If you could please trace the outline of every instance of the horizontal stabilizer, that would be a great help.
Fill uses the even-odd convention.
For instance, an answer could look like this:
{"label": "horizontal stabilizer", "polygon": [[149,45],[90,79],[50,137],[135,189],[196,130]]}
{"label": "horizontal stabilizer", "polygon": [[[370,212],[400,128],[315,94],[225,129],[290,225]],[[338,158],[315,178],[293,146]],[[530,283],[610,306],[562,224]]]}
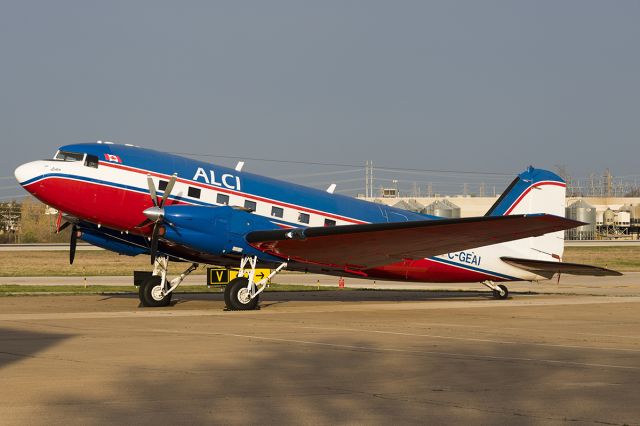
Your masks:
{"label": "horizontal stabilizer", "polygon": [[532,272],[536,274],[550,279],[557,273],[561,273],[573,275],[598,276],[619,276],[624,275],[617,271],[595,266],[582,264],[559,262],[537,260],[508,257],[501,257],[501,260],[513,266]]}
{"label": "horizontal stabilizer", "polygon": [[544,234],[563,230],[582,225],[583,223],[561,217],[543,214],[535,215],[518,215],[383,223],[257,231],[249,232],[246,236],[246,241],[259,250],[273,255],[298,261],[352,269],[364,269],[384,265],[404,259],[417,259]]}

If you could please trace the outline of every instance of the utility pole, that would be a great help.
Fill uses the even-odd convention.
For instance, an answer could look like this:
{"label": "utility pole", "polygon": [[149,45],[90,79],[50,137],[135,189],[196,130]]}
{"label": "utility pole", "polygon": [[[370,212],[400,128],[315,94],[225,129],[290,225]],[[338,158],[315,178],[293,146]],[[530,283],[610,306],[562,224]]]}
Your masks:
{"label": "utility pole", "polygon": [[373,162],[374,161],[370,160],[370,170],[369,175],[370,181],[369,185],[371,193],[371,197],[373,198],[374,196],[373,192],[374,184],[374,176],[373,178],[374,170]]}
{"label": "utility pole", "polygon": [[365,165],[365,197],[368,198],[369,198],[370,194],[369,185],[369,160],[366,160]]}
{"label": "utility pole", "polygon": [[605,189],[606,197],[611,197],[612,185],[612,176],[609,169],[607,168],[605,172],[604,177]]}
{"label": "utility pole", "polygon": [[365,197],[372,198],[374,197],[373,170],[373,160],[367,160],[365,164]]}

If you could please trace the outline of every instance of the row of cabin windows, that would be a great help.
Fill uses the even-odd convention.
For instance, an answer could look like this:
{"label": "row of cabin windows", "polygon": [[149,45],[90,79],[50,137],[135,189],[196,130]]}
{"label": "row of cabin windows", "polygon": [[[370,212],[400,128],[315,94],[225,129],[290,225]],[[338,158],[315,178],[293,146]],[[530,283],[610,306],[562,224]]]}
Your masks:
{"label": "row of cabin windows", "polygon": [[[280,207],[272,206],[271,216],[279,218],[283,218],[284,213],[284,209]],[[298,223],[310,224],[310,215],[306,213],[300,212],[298,214]],[[336,226],[336,220],[326,219],[325,217],[324,224],[325,227],[330,226]]]}
{"label": "row of cabin windows", "polygon": [[[220,205],[229,205],[230,197],[226,194],[218,193],[216,197],[216,203]],[[271,213],[271,217],[283,218],[284,214],[284,209],[276,206],[272,206]],[[201,189],[189,186],[188,189],[188,196],[199,199],[201,195]],[[256,211],[257,205],[256,201],[245,200],[244,207],[247,211],[254,212]],[[310,224],[310,215],[299,211],[298,218],[298,223]],[[169,181],[160,180],[159,183],[159,190],[164,191],[167,187]],[[336,220],[325,219],[324,226],[336,226]]]}
{"label": "row of cabin windows", "polygon": [[[190,197],[199,199],[201,195],[201,188],[191,187],[192,186],[188,187],[188,196]],[[218,194],[218,203],[223,204],[228,204],[228,196],[222,194]],[[160,191],[165,191],[168,185],[168,181],[163,180],[159,180],[159,182],[158,187]],[[222,195],[227,198],[227,199],[226,203],[224,203],[220,202],[220,196]]]}

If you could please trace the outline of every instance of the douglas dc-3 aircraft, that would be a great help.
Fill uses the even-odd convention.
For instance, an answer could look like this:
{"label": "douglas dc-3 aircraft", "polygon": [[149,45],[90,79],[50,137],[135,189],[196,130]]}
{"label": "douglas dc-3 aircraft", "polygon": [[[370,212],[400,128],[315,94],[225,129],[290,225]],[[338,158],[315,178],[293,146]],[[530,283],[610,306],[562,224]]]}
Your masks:
{"label": "douglas dc-3 aircraft", "polygon": [[[15,170],[15,176],[23,187],[41,201],[60,210],[58,229],[71,225],[70,260],[73,264],[77,237],[97,246],[125,255],[149,254],[154,268],[137,281],[142,306],[167,306],[177,285],[201,263],[240,268],[239,275],[226,286],[224,294],[226,306],[232,310],[256,309],[260,294],[273,276],[283,269],[351,277],[422,282],[480,282],[490,288],[497,299],[507,299],[508,287],[494,282],[545,280],[557,273],[593,275],[619,275],[615,271],[584,265],[561,263],[564,245],[563,231],[583,224],[564,218],[565,184],[560,177],[548,171],[530,168],[518,176],[483,217],[444,219],[381,205],[244,172],[241,164],[232,169],[134,146],[99,142],[61,146],[52,159],[26,163]],[[179,276],[171,280],[166,277],[169,260],[188,262],[192,265]],[[270,276],[254,282],[257,266],[272,268]]]}

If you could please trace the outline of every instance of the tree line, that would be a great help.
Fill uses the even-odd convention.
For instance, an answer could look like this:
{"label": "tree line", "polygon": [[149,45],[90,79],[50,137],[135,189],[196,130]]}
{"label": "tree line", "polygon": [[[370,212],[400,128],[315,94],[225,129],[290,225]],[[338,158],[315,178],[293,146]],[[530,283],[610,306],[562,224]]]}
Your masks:
{"label": "tree line", "polygon": [[45,243],[59,243],[69,241],[69,227],[60,233],[56,233],[56,224],[58,216],[57,212],[39,201],[32,197],[25,197],[25,199],[19,202],[13,201],[0,203],[0,244]]}

